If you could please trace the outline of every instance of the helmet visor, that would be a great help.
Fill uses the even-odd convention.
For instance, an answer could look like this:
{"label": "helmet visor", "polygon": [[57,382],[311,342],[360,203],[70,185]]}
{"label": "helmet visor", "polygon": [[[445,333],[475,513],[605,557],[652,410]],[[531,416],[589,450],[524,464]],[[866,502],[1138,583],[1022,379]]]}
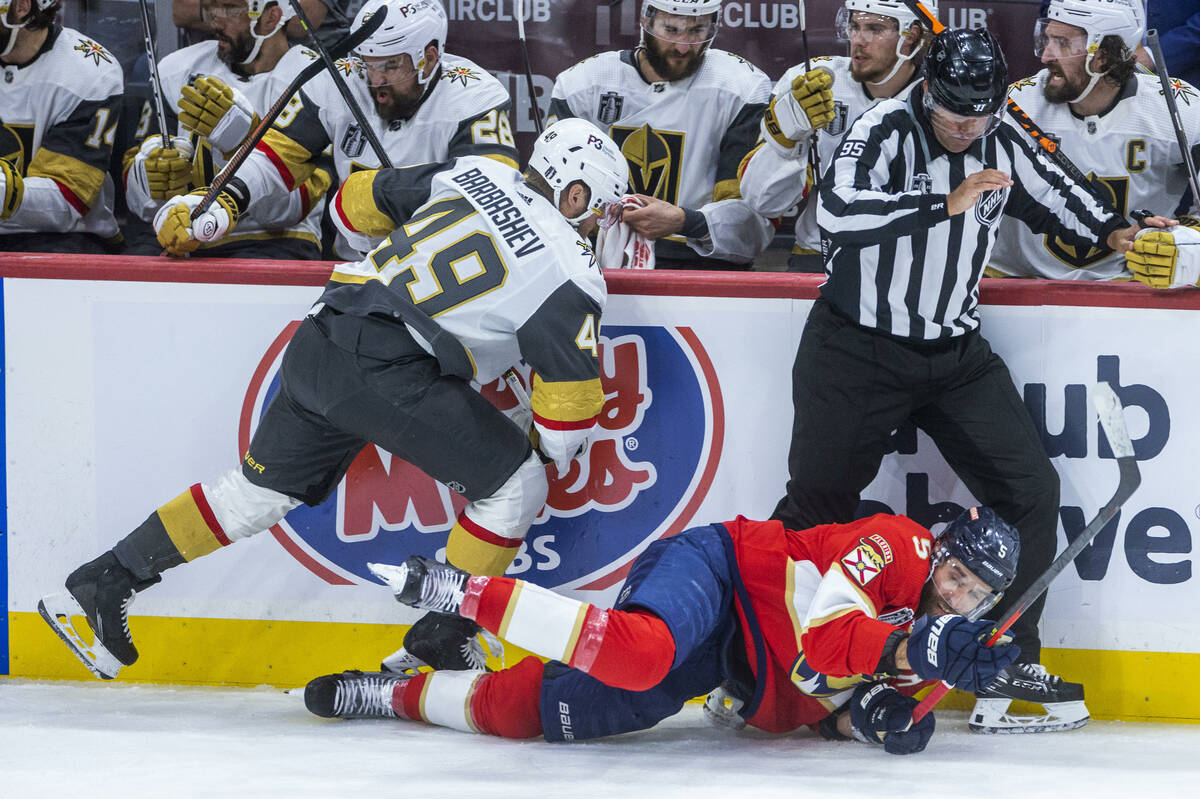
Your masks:
{"label": "helmet visor", "polygon": [[994,589],[964,565],[958,558],[951,555],[946,548],[939,548],[933,558],[931,575],[930,579],[937,594],[947,606],[970,620],[977,620],[998,602],[1004,592]]}
{"label": "helmet visor", "polygon": [[878,38],[898,38],[900,30],[898,21],[893,18],[863,11],[851,11],[843,6],[838,12],[835,21],[835,28],[839,41],[845,42],[858,41],[868,43]]}
{"label": "helmet visor", "polygon": [[718,15],[696,16],[667,14],[647,6],[646,13],[642,18],[642,28],[646,35],[672,44],[703,45],[712,42],[719,29]]}
{"label": "helmet visor", "polygon": [[981,137],[991,134],[1000,126],[1005,107],[1003,103],[993,113],[981,115],[964,115],[949,110],[935,100],[929,91],[924,93],[923,104],[932,126],[939,137],[944,140],[969,143]]}
{"label": "helmet visor", "polygon": [[363,63],[368,87],[377,88],[394,85],[407,86],[413,81],[417,71],[412,64],[412,60],[406,55],[397,55],[384,58],[376,57],[360,57]]}
{"label": "helmet visor", "polygon": [[211,24],[215,19],[223,22],[229,20],[249,17],[249,11],[248,4],[243,0],[202,0],[199,10],[202,21]]}
{"label": "helmet visor", "polygon": [[1034,56],[1041,59],[1044,55],[1053,58],[1068,58],[1087,55],[1088,35],[1083,29],[1055,20],[1041,18],[1035,23],[1034,40]]}

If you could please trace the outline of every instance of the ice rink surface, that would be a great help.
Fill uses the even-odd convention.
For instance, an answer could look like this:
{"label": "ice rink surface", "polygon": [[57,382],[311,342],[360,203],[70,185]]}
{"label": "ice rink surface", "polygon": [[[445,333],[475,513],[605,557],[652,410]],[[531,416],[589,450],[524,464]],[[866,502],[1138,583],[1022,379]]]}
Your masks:
{"label": "ice rink surface", "polygon": [[174,797],[364,797],[486,799],[513,797],[851,797],[863,799],[947,797],[1147,797],[1200,795],[1200,726],[1097,722],[1072,733],[985,737],[967,732],[964,713],[939,712],[939,730],[925,753],[901,758],[855,742],[825,742],[805,732],[784,737],[712,728],[695,704],[653,730],[600,741],[569,745],[496,739],[400,721],[330,721],[308,715],[300,698],[271,688],[231,689],[0,679],[0,799],[79,797],[83,799]]}

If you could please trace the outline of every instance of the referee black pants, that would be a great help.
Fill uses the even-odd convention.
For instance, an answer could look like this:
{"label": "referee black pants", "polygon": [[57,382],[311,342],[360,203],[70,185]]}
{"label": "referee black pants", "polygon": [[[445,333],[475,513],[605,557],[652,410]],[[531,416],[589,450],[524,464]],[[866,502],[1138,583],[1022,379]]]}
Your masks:
{"label": "referee black pants", "polygon": [[[804,529],[819,524],[853,520],[862,490],[875,478],[892,434],[904,421],[911,421],[934,441],[944,458],[979,502],[992,508],[1019,531],[1022,544],[1016,579],[991,615],[998,617],[1050,565],[1056,550],[1060,482],[1006,365],[977,331],[942,342],[913,343],[862,328],[837,314],[827,302],[817,299],[804,329],[793,369],[794,415],[787,492],[772,515],[791,529]],[[1040,642],[1037,627],[1044,603],[1043,594],[1010,629],[1024,660],[1040,661]]]}

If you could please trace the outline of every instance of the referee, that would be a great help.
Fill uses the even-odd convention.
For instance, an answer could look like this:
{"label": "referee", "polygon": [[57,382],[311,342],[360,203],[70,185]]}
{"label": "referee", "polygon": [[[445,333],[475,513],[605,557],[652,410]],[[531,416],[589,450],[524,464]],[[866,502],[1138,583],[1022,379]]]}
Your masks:
{"label": "referee", "polygon": [[[924,62],[924,81],[905,99],[885,100],[862,114],[845,135],[820,186],[817,211],[828,276],[808,318],[793,367],[794,415],[787,492],[772,514],[791,530],[854,519],[861,492],[875,477],[893,431],[908,420],[927,433],[978,502],[991,506],[1022,534],[1018,575],[996,612],[1000,613],[1050,564],[1056,549],[1059,480],[1006,366],[979,331],[978,286],[1003,213],[1073,244],[1104,242],[1119,253],[1129,249],[1137,228],[1104,210],[1087,191],[1037,157],[1011,126],[1000,126],[1007,90],[1007,66],[997,41],[985,30],[946,29],[934,39]],[[1019,698],[1051,704],[1078,699],[1084,724],[1081,687],[1047,674],[1041,666],[1038,628],[1043,601],[1038,599],[1010,629],[1023,656],[988,689],[1003,691],[1006,678],[1029,689]],[[1147,223],[1164,227],[1171,221],[1151,216]]]}

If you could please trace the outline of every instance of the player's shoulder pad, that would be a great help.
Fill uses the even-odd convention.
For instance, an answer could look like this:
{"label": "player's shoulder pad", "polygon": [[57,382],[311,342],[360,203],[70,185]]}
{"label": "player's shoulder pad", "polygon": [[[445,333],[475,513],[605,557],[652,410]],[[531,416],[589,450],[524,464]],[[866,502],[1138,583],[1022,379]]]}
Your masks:
{"label": "player's shoulder pad", "polygon": [[442,60],[442,73],[440,81],[447,90],[446,94],[452,108],[460,110],[464,116],[471,116],[480,113],[511,98],[505,86],[488,71],[469,59],[444,53]]}
{"label": "player's shoulder pad", "polygon": [[724,50],[710,48],[705,56],[703,65],[696,76],[696,83],[713,84],[726,91],[742,96],[749,102],[766,102],[769,97],[771,83],[765,72],[744,57]]}
{"label": "player's shoulder pad", "polygon": [[556,84],[560,81],[584,81],[595,71],[609,68],[614,63],[619,63],[621,59],[621,50],[599,52],[587,57],[560,72],[555,80]]}
{"label": "player's shoulder pad", "polygon": [[[276,76],[289,80],[313,62],[319,59],[319,55],[313,50],[298,43],[287,50],[277,63],[273,71]],[[349,72],[349,67],[341,66],[345,59],[334,63],[340,69],[346,68]]]}
{"label": "player's shoulder pad", "polygon": [[[1188,82],[1170,75],[1169,81],[1178,111],[1193,142],[1196,140],[1196,129],[1200,127],[1200,90]],[[1165,112],[1166,105],[1162,98],[1163,90],[1156,73],[1145,74],[1136,73],[1133,77],[1138,83],[1137,91],[1139,95],[1144,92],[1154,99],[1150,107],[1160,105]]]}
{"label": "player's shoulder pad", "polygon": [[71,28],[63,27],[52,48],[52,52],[56,60],[56,71],[61,70],[58,76],[69,89],[78,96],[87,99],[100,99],[124,92],[124,81],[122,69],[115,55],[94,39]]}

